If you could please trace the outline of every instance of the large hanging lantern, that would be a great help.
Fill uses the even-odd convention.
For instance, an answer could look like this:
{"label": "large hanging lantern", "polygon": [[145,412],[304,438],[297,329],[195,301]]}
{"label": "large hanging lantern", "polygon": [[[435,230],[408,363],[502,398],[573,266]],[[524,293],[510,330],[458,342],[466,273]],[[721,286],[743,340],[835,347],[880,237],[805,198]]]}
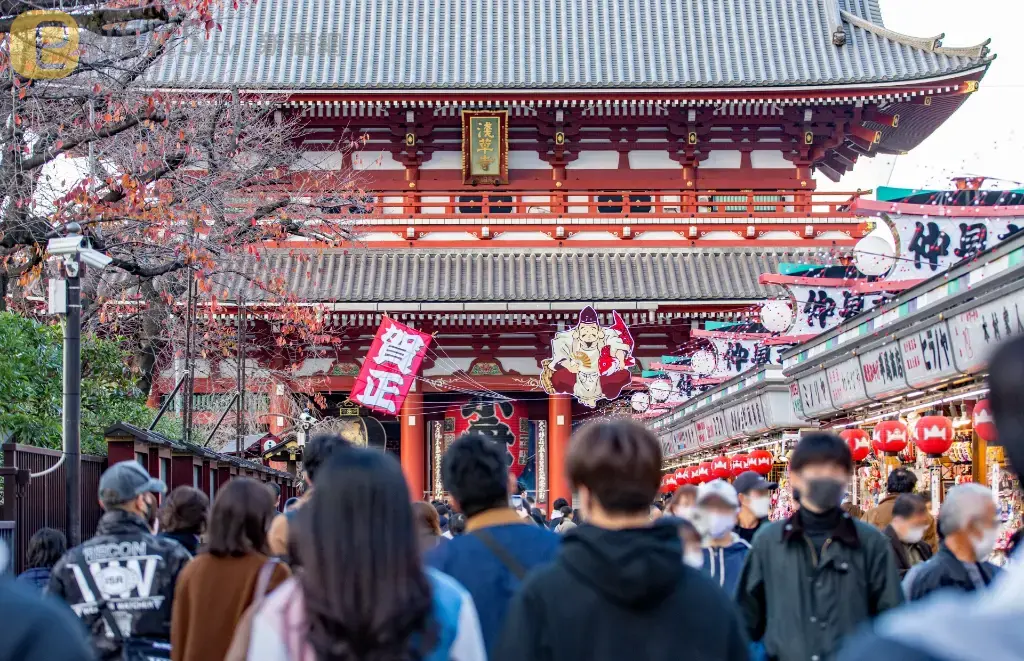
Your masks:
{"label": "large hanging lantern", "polygon": [[686,484],[685,476],[683,468],[679,468],[675,471],[674,475],[677,486],[680,486]]}
{"label": "large hanging lantern", "polygon": [[737,477],[744,472],[748,470],[748,462],[749,458],[746,453],[737,453],[731,457],[732,465],[732,473],[733,477]]}
{"label": "large hanging lantern", "polygon": [[680,482],[677,477],[677,483],[681,485],[691,484],[693,478],[692,474],[692,470],[690,466],[685,466],[682,470],[682,481]]}
{"label": "large hanging lantern", "polygon": [[729,479],[732,475],[732,464],[730,459],[726,456],[722,455],[715,458],[712,462],[712,467],[711,474],[714,479]]}
{"label": "large hanging lantern", "polygon": [[705,462],[701,462],[697,467],[695,484],[702,484],[711,481],[712,477],[712,461],[707,461]]}
{"label": "large hanging lantern", "polygon": [[481,433],[503,447],[509,456],[510,470],[517,478],[521,476],[530,460],[528,456],[529,434],[529,417],[525,407],[521,402],[497,399],[484,396],[476,396],[465,401],[452,404],[445,412],[445,430],[452,433],[454,438],[471,431]]}
{"label": "large hanging lantern", "polygon": [[771,299],[762,304],[760,312],[760,319],[761,323],[769,332],[780,333],[788,330],[793,323],[794,319],[793,311],[790,305],[787,301],[776,299]]}
{"label": "large hanging lantern", "polygon": [[997,440],[997,433],[991,409],[990,403],[988,399],[984,399],[976,402],[972,416],[972,423],[974,431],[981,439],[987,442],[993,442]]}
{"label": "large hanging lantern", "polygon": [[914,429],[914,441],[918,448],[928,456],[932,458],[941,457],[951,446],[955,435],[955,431],[951,419],[944,416],[933,415],[920,418]]}
{"label": "large hanging lantern", "polygon": [[864,274],[868,276],[882,276],[889,272],[896,262],[896,252],[893,246],[884,238],[873,233],[861,239],[854,248],[854,262],[857,268]]}
{"label": "large hanging lantern", "polygon": [[667,474],[664,479],[665,488],[666,492],[671,492],[675,491],[678,485],[674,474]]}
{"label": "large hanging lantern", "polygon": [[773,455],[769,451],[762,449],[758,449],[751,452],[748,457],[748,469],[754,471],[763,476],[768,475],[771,471],[774,461]]}
{"label": "large hanging lantern", "polygon": [[840,433],[841,438],[847,443],[850,449],[854,462],[861,462],[865,460],[870,453],[871,449],[870,437],[864,430],[857,428],[849,428]]}
{"label": "large hanging lantern", "polygon": [[872,445],[877,453],[893,456],[897,454],[906,447],[908,440],[908,431],[906,425],[898,420],[886,420],[878,423],[873,431]]}

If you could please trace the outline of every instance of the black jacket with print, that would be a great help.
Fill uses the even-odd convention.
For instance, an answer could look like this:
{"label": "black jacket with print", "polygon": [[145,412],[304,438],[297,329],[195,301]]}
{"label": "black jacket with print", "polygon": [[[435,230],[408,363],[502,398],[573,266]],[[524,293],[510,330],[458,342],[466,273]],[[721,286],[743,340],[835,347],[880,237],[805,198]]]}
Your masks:
{"label": "black jacket with print", "polygon": [[[121,510],[110,510],[103,515],[98,525],[96,536],[65,554],[52,569],[48,592],[65,600],[91,633],[94,647],[101,659],[119,659],[123,638],[141,638],[164,641],[170,641],[172,605],[177,576],[192,557],[182,545],[171,539],[153,535],[141,517]],[[104,607],[109,610],[120,631],[118,636],[109,629],[101,611]]]}

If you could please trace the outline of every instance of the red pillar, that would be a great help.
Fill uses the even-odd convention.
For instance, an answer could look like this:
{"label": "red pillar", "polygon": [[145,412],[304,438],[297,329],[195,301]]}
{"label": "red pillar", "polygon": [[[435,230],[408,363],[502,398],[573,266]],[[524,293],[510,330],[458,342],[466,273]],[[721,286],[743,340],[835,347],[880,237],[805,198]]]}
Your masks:
{"label": "red pillar", "polygon": [[549,397],[549,412],[548,459],[549,467],[548,478],[549,492],[547,501],[549,505],[559,498],[563,498],[572,503],[572,490],[566,474],[566,457],[568,450],[571,431],[571,399],[568,395],[556,394]]}
{"label": "red pillar", "polygon": [[276,383],[271,386],[268,409],[269,423],[269,432],[276,435],[293,425],[289,417],[291,413],[291,397],[285,385]]}
{"label": "red pillar", "polygon": [[425,447],[424,422],[422,413],[423,403],[422,393],[416,392],[409,392],[403,404],[401,412],[401,427],[400,450],[401,465],[413,500],[422,500],[424,493],[425,465]]}

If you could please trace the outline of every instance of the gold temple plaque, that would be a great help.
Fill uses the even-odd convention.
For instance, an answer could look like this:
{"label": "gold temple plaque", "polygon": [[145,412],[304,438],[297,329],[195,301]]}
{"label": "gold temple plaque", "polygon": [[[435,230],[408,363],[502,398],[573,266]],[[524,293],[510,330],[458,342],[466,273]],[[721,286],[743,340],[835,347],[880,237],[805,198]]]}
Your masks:
{"label": "gold temple plaque", "polygon": [[462,132],[463,170],[464,184],[508,184],[508,136],[507,111],[467,111],[462,112]]}

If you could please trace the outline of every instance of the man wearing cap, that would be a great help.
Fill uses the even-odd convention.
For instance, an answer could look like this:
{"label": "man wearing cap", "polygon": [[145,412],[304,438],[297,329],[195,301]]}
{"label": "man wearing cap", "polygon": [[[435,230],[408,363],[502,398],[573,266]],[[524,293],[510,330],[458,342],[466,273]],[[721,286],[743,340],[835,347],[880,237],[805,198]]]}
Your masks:
{"label": "man wearing cap", "polygon": [[150,476],[140,464],[134,461],[125,461],[110,466],[100,477],[99,500],[104,510],[94,537],[65,554],[52,569],[48,592],[65,600],[91,633],[93,646],[101,660],[121,658],[122,650],[128,647],[161,659],[153,650],[163,649],[168,658],[172,604],[177,576],[192,556],[178,542],[154,535],[151,526],[155,518],[158,495],[166,491],[165,483]]}
{"label": "man wearing cap", "polygon": [[778,487],[777,483],[769,482],[756,472],[752,471],[745,471],[736,478],[733,485],[737,493],[740,506],[737,524],[733,531],[748,543],[752,542],[755,534],[768,520],[771,508],[771,499],[770,492]]}

